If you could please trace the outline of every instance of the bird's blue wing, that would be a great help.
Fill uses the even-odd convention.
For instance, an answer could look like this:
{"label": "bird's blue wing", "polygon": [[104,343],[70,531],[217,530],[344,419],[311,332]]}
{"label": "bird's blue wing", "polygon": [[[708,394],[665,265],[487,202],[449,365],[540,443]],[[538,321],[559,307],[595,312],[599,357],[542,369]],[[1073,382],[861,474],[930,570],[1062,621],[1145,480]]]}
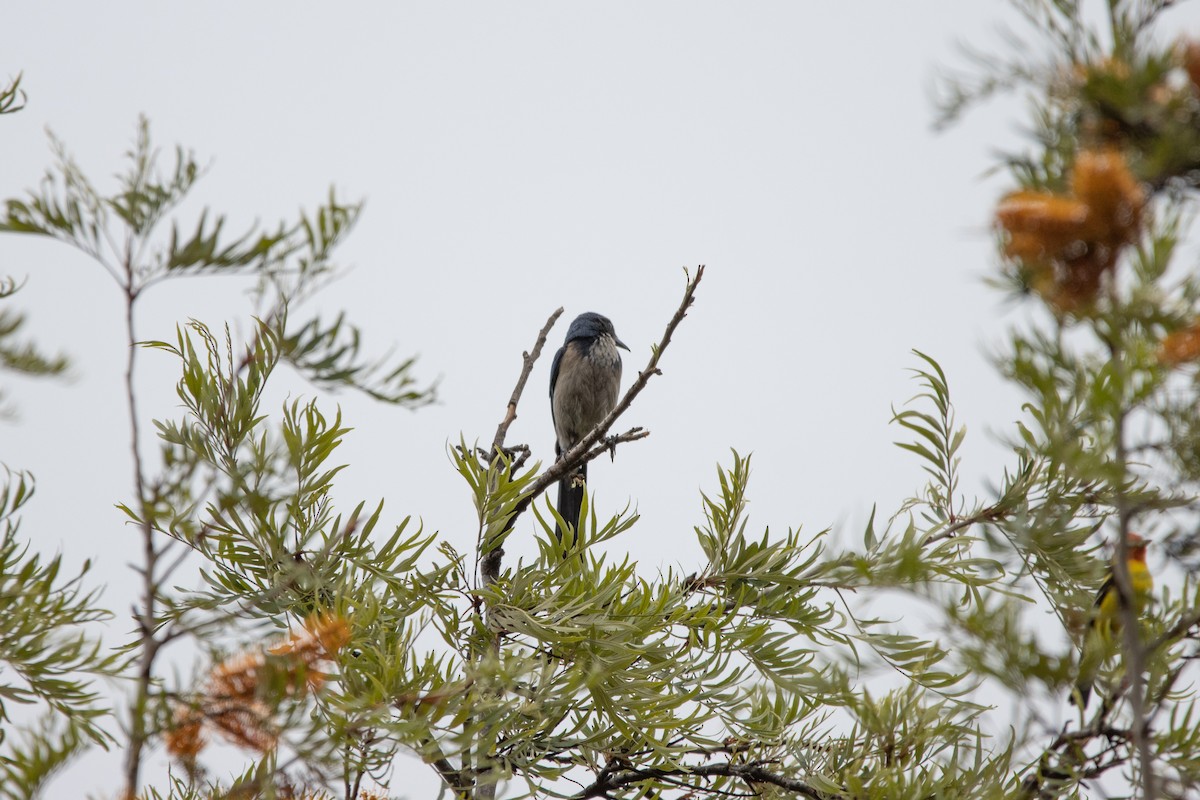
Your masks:
{"label": "bird's blue wing", "polygon": [[556,454],[560,454],[557,432],[557,422],[554,411],[554,396],[556,385],[559,375],[560,365],[567,345],[565,343],[556,353],[552,361],[549,388],[552,423],[555,433],[555,448]]}
{"label": "bird's blue wing", "polygon": [[551,365],[551,369],[549,387],[549,394],[552,401],[559,374],[560,366],[566,347],[565,343],[564,346],[559,348],[554,357]]}

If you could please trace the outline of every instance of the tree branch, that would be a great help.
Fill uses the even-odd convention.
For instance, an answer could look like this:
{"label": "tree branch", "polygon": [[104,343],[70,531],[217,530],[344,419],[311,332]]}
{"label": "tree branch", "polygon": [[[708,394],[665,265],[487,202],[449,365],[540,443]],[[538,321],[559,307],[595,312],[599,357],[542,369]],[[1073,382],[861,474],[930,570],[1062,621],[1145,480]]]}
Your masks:
{"label": "tree branch", "polygon": [[975,514],[960,519],[938,532],[930,535],[924,540],[924,546],[929,546],[945,539],[952,538],[960,532],[982,522],[995,522],[1001,520],[1005,517],[1008,510],[1002,500],[979,511]]}
{"label": "tree branch", "polygon": [[[1143,797],[1147,800],[1156,796],[1153,760],[1147,728],[1147,713],[1144,677],[1147,653],[1142,638],[1128,561],[1129,539],[1135,514],[1130,505],[1126,489],[1126,480],[1130,473],[1125,437],[1129,411],[1122,405],[1117,409],[1113,419],[1114,453],[1116,464],[1120,471],[1120,480],[1117,484],[1115,508],[1118,519],[1118,533],[1112,575],[1118,600],[1117,614],[1122,626],[1123,653],[1126,669],[1130,682],[1130,705],[1133,718],[1133,744],[1139,767],[1139,782]],[[1125,355],[1116,340],[1101,338],[1107,341],[1110,353],[1110,361],[1119,378],[1118,386],[1126,386]]]}
{"label": "tree branch", "polygon": [[[613,791],[648,780],[700,778],[704,780],[721,777],[730,777],[742,780],[749,784],[768,784],[814,800],[828,800],[828,796],[803,781],[772,772],[760,763],[742,763],[723,762],[689,767],[665,768],[634,768],[610,770],[606,768],[597,775],[597,780],[573,796],[571,800],[585,800],[589,798],[606,797]],[[693,786],[689,783],[681,783],[685,786]]]}
{"label": "tree branch", "polygon": [[[1061,732],[1041,755],[1021,784],[1022,797],[1032,798],[1045,796],[1041,793],[1046,783],[1072,780],[1079,781],[1096,778],[1111,769],[1128,762],[1130,755],[1117,753],[1123,748],[1128,748],[1135,738],[1131,730],[1108,725],[1103,714],[1087,729]],[[1083,748],[1097,737],[1108,741],[1108,746],[1099,752],[1089,756],[1083,754]],[[1050,764],[1050,755],[1060,754],[1069,760],[1060,766]]]}
{"label": "tree branch", "polygon": [[532,351],[523,353],[523,367],[508,403],[505,416],[499,425],[492,446],[492,455],[503,452],[504,441],[509,427],[517,417],[517,407],[534,364],[539,357],[549,332],[563,312],[563,308],[559,307],[549,318],[539,333]]}
{"label": "tree branch", "polygon": [[125,267],[127,283],[123,287],[125,292],[126,364],[124,379],[125,398],[130,428],[130,446],[132,455],[134,484],[142,545],[142,607],[134,612],[139,631],[140,649],[134,695],[129,706],[129,733],[124,768],[125,794],[132,797],[138,793],[144,752],[150,734],[147,724],[147,713],[152,694],[155,661],[162,643],[156,638],[158,586],[156,575],[158,560],[162,552],[155,547],[146,487],[145,469],[140,450],[140,427],[135,386],[138,347],[135,332],[134,313],[137,295],[134,289],[134,267],[130,259],[127,241]]}
{"label": "tree branch", "polygon": [[422,758],[435,769],[448,789],[452,792],[455,798],[462,798],[469,797],[471,786],[460,771],[456,769],[443,754],[439,743],[430,735],[422,744],[426,752],[419,752]]}

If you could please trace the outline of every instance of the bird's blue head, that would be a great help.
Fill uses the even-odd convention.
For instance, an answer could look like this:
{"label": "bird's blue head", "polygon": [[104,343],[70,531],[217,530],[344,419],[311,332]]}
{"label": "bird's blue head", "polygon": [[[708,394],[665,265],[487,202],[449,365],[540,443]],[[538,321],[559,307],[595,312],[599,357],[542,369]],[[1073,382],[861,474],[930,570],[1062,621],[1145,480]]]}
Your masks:
{"label": "bird's blue head", "polygon": [[575,318],[568,329],[565,341],[569,342],[575,339],[593,339],[602,336],[608,336],[612,338],[616,346],[628,351],[629,349],[616,335],[612,322],[606,316],[593,312],[586,312]]}

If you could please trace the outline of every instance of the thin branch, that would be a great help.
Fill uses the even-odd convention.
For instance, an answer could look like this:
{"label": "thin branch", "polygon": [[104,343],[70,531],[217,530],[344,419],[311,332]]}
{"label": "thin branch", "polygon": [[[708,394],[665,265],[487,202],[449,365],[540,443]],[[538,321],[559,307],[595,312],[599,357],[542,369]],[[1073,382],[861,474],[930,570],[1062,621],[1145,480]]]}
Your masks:
{"label": "thin branch", "polygon": [[[1031,772],[1022,782],[1023,797],[1038,797],[1045,781],[1087,780],[1097,778],[1105,772],[1128,761],[1129,755],[1115,755],[1122,748],[1126,748],[1136,738],[1130,729],[1113,727],[1105,722],[1105,717],[1102,713],[1093,725],[1077,731],[1065,731],[1059,734],[1030,768]],[[1088,743],[1099,738],[1109,742],[1106,748],[1090,756],[1084,756],[1083,752]],[[1071,760],[1064,766],[1054,766],[1049,763],[1049,755],[1061,752]],[[1104,756],[1112,756],[1108,761],[1104,761]]]}
{"label": "thin branch", "polygon": [[506,408],[506,413],[504,418],[498,426],[492,447],[492,453],[501,453],[508,428],[517,417],[517,407],[534,364],[538,359],[545,344],[549,332],[565,310],[560,306],[551,315],[539,333],[532,351],[523,353],[523,367]]}
{"label": "thin branch", "polygon": [[154,664],[160,645],[155,635],[157,601],[159,588],[156,578],[156,568],[161,552],[155,547],[150,509],[147,502],[145,472],[140,450],[140,429],[134,383],[138,348],[134,322],[135,292],[132,287],[133,267],[127,246],[125,267],[129,282],[126,288],[126,312],[127,356],[124,387],[129,418],[134,479],[143,548],[143,607],[137,615],[141,641],[141,652],[134,696],[130,706],[129,735],[125,765],[125,793],[132,798],[138,793],[143,754],[149,735],[146,723],[147,709],[152,689]]}
{"label": "thin branch", "polygon": [[[528,446],[522,445],[512,448],[504,448],[504,441],[509,427],[516,418],[517,407],[534,364],[540,355],[548,334],[564,309],[560,307],[551,314],[539,333],[532,351],[523,353],[523,367],[506,408],[506,413],[499,425],[490,450],[485,453],[476,452],[485,465],[498,456],[503,455],[512,456],[520,454],[509,466],[510,474],[524,464],[530,453]],[[476,568],[487,583],[494,581],[499,574],[500,566],[504,553],[502,548],[496,547],[484,556],[481,539],[477,550],[480,554],[476,561]],[[517,517],[515,513],[506,526],[511,529]],[[480,536],[484,533],[481,527]]]}
{"label": "thin branch", "polygon": [[705,779],[728,777],[740,779],[751,785],[766,784],[780,788],[814,800],[826,800],[829,796],[803,781],[772,772],[760,763],[744,763],[721,762],[690,767],[630,769],[602,770],[593,783],[572,796],[573,800],[585,800],[589,798],[606,797],[613,791],[650,780],[676,779],[679,786],[696,788],[688,779],[694,778]]}
{"label": "thin branch", "polygon": [[924,541],[924,547],[954,536],[958,533],[981,522],[995,522],[1005,518],[1007,509],[1002,502],[998,502],[968,517],[962,518],[938,532],[930,535]]}
{"label": "thin branch", "polygon": [[[1133,745],[1138,757],[1142,796],[1147,800],[1156,796],[1152,754],[1147,729],[1147,714],[1144,677],[1147,651],[1142,640],[1137,606],[1128,561],[1129,537],[1135,511],[1131,509],[1126,492],[1126,476],[1130,473],[1125,438],[1128,412],[1122,404],[1116,411],[1113,422],[1115,460],[1121,476],[1116,488],[1116,508],[1119,527],[1112,575],[1118,599],[1117,614],[1121,622],[1125,664],[1130,681],[1130,702],[1132,717]],[[1110,359],[1120,378],[1119,385],[1124,385],[1127,378],[1124,367],[1125,354],[1121,352],[1117,342],[1109,340]]]}
{"label": "thin branch", "polygon": [[463,798],[469,796],[470,785],[463,774],[455,768],[443,754],[439,744],[436,740],[431,737],[422,742],[423,748],[429,751],[433,758],[425,759],[421,757],[435,769],[445,784],[454,794],[455,798]]}
{"label": "thin branch", "polygon": [[[510,446],[502,446],[500,450],[488,449],[476,446],[471,449],[481,464],[488,465],[498,452],[513,459],[509,468],[514,473],[520,470],[532,455],[532,451],[528,444],[518,444]],[[468,451],[456,445],[455,449],[466,455]]]}

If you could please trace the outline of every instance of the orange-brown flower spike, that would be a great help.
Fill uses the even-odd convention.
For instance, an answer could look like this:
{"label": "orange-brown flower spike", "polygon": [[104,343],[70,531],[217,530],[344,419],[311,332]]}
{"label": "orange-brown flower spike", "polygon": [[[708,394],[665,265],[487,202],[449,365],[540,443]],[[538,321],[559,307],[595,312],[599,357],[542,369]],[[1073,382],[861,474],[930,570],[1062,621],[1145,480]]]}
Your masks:
{"label": "orange-brown flower spike", "polygon": [[1001,201],[996,212],[997,221],[1008,235],[1006,253],[1011,257],[1034,259],[1053,257],[1070,244],[1083,238],[1089,218],[1089,209],[1085,204],[1075,199],[1040,192],[1022,191],[1008,196]]}
{"label": "orange-brown flower spike", "polygon": [[191,717],[181,717],[168,735],[168,750],[183,761],[190,749],[202,747],[201,730],[202,723],[237,745],[262,752],[274,749],[279,735],[273,720],[276,711],[263,696],[265,681],[270,689],[281,688],[286,696],[293,697],[319,690],[328,676],[317,667],[321,662],[332,658],[350,640],[350,624],[344,617],[330,613],[311,616],[302,627],[265,651],[258,649],[230,657],[212,668],[200,699],[198,712],[187,710]]}
{"label": "orange-brown flower spike", "polygon": [[1080,313],[1090,307],[1098,294],[1107,263],[1089,256],[1061,266],[1056,272],[1057,278],[1053,289],[1044,294],[1045,299],[1058,311],[1064,313]]}
{"label": "orange-brown flower spike", "polygon": [[1158,361],[1167,366],[1174,366],[1200,360],[1200,320],[1187,327],[1167,335],[1160,344],[1158,355]]}
{"label": "orange-brown flower spike", "polygon": [[320,644],[324,658],[334,658],[341,648],[350,641],[351,635],[349,623],[345,618],[333,613],[324,613],[311,616],[305,623],[306,628]]}
{"label": "orange-brown flower spike", "polygon": [[167,752],[176,759],[186,765],[193,765],[199,753],[207,744],[202,731],[202,717],[194,710],[187,707],[180,707],[176,712],[174,722],[164,737]]}
{"label": "orange-brown flower spike", "polygon": [[1183,67],[1189,78],[1193,93],[1200,94],[1200,42],[1192,41],[1184,41],[1180,47],[1180,59]]}
{"label": "orange-brown flower spike", "polygon": [[1122,244],[1133,241],[1139,232],[1146,196],[1140,184],[1129,169],[1123,154],[1115,148],[1106,148],[1081,151],[1077,156],[1071,180],[1073,194],[1089,208],[1086,240]]}
{"label": "orange-brown flower spike", "polygon": [[214,667],[210,674],[207,693],[207,697],[226,702],[252,702],[258,695],[260,672],[265,662],[261,653],[251,652],[232,657]]}
{"label": "orange-brown flower spike", "polygon": [[334,658],[339,650],[350,640],[350,624],[341,616],[331,613],[314,614],[306,619],[302,631],[294,633],[279,643],[268,648],[268,653],[279,656],[291,656],[309,665],[323,658]]}
{"label": "orange-brown flower spike", "polygon": [[1084,149],[1077,155],[1069,194],[1025,190],[1008,195],[998,205],[995,218],[1004,235],[1004,255],[1019,262],[1027,272],[1028,286],[1058,314],[1088,314],[1100,293],[1105,275],[1114,270],[1121,248],[1139,236],[1147,196],[1116,147]]}
{"label": "orange-brown flower spike", "polygon": [[217,731],[234,744],[261,753],[267,753],[275,748],[278,737],[270,725],[270,712],[263,703],[256,703],[248,706],[233,707],[209,712],[209,722]]}
{"label": "orange-brown flower spike", "polygon": [[261,652],[251,652],[232,657],[214,667],[210,674],[201,705],[208,724],[225,738],[237,745],[264,753],[274,749],[277,737],[270,727],[271,710],[258,696],[265,659]]}

